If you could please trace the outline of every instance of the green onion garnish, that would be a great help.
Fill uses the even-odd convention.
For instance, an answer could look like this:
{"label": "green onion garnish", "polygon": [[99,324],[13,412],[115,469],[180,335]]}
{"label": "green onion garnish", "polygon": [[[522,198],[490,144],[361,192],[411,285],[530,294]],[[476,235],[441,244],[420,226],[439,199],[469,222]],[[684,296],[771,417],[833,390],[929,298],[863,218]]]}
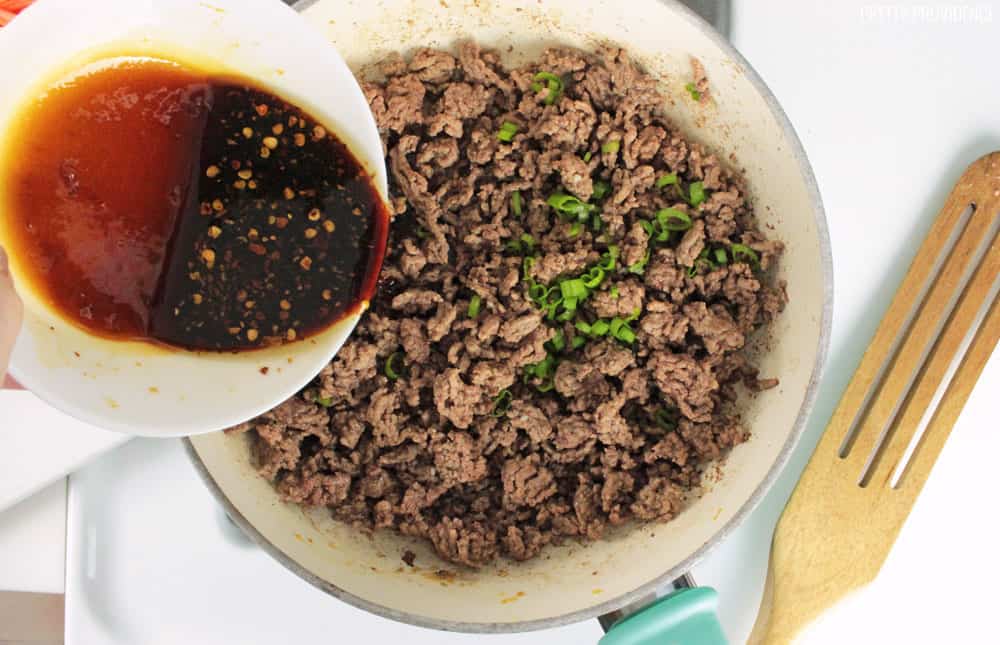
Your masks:
{"label": "green onion garnish", "polygon": [[638,275],[643,275],[651,257],[651,251],[648,247],[645,254],[641,260],[628,267],[628,272]]}
{"label": "green onion garnish", "polygon": [[535,258],[530,256],[524,258],[523,263],[523,275],[526,280],[530,278],[530,271],[533,266],[535,262]]}
{"label": "green onion garnish", "polygon": [[586,203],[574,196],[563,193],[556,193],[547,198],[547,203],[554,209],[562,215],[575,217],[581,221],[587,221],[592,213],[598,208],[594,205]]}
{"label": "green onion garnish", "polygon": [[521,194],[519,190],[514,190],[511,195],[511,207],[513,212],[515,216],[522,216],[522,198]]}
{"label": "green onion garnish", "polygon": [[324,407],[328,408],[333,405],[333,401],[332,397],[325,397],[321,398],[317,398],[315,402]]}
{"label": "green onion garnish", "polygon": [[478,294],[474,294],[471,298],[468,308],[468,318],[476,318],[480,312],[481,302],[481,298]]}
{"label": "green onion garnish", "polygon": [[590,334],[595,337],[602,337],[608,334],[610,327],[609,322],[602,320],[597,320],[591,325]]}
{"label": "green onion garnish", "polygon": [[730,255],[731,253],[733,263],[737,263],[741,262],[741,258],[745,258],[744,262],[755,266],[759,266],[759,255],[751,248],[742,244],[734,244],[730,246]]}
{"label": "green onion garnish", "polygon": [[591,227],[594,232],[598,232],[602,230],[603,224],[603,220],[599,213],[595,212],[591,217]]}
{"label": "green onion garnish", "polygon": [[400,375],[395,368],[395,362],[402,357],[402,352],[395,352],[387,358],[384,368],[384,372],[386,376],[390,381],[394,381],[398,379]]}
{"label": "green onion garnish", "polygon": [[586,339],[582,336],[574,336],[571,345],[574,350],[583,347],[586,343]]}
{"label": "green onion garnish", "polygon": [[537,386],[537,390],[541,393],[546,393],[554,389],[554,381],[550,378],[541,384]]}
{"label": "green onion garnish", "polygon": [[593,181],[593,199],[602,199],[611,192],[611,185],[601,180]]}
{"label": "green onion garnish", "polygon": [[656,188],[662,188],[666,186],[671,185],[677,184],[678,179],[676,173],[670,173],[662,176],[658,178],[655,184]]}
{"label": "green onion garnish", "polygon": [[616,267],[616,262],[619,252],[618,247],[614,245],[609,245],[607,252],[603,254],[598,266],[608,272],[613,271]]}
{"label": "green onion garnish", "polygon": [[575,299],[577,300],[585,298],[588,294],[588,289],[582,279],[577,278],[565,280],[559,283],[560,289],[564,299],[564,307],[567,306],[569,299]]}
{"label": "green onion garnish", "polygon": [[584,284],[588,289],[596,289],[603,281],[606,275],[605,271],[600,266],[594,266],[588,273],[583,276]]}
{"label": "green onion garnish", "polygon": [[689,201],[692,206],[696,208],[705,201],[706,197],[703,182],[699,182],[690,183],[689,190],[690,196]]}
{"label": "green onion garnish", "polygon": [[610,294],[611,298],[616,299],[620,298],[620,294],[619,289],[617,285],[613,285],[610,290]]}
{"label": "green onion garnish", "polygon": [[716,264],[723,265],[728,263],[727,255],[724,249],[716,249],[714,253]]}
{"label": "green onion garnish", "polygon": [[652,236],[655,241],[663,243],[669,241],[671,234],[671,230],[665,227],[666,218],[662,219],[657,219],[652,222],[652,228],[654,232]]}
{"label": "green onion garnish", "polygon": [[518,131],[519,127],[517,124],[507,121],[505,121],[500,128],[497,134],[497,139],[503,142],[511,142]]}
{"label": "green onion garnish", "polygon": [[535,244],[535,240],[533,236],[527,233],[525,233],[520,236],[520,243],[521,241],[529,252],[534,249],[533,248]]}
{"label": "green onion garnish", "polygon": [[419,225],[416,231],[416,236],[420,239],[426,239],[429,235],[428,231]]}
{"label": "green onion garnish", "polygon": [[672,208],[666,208],[656,212],[656,218],[661,224],[663,229],[674,231],[684,231],[692,228],[692,221],[690,217],[682,211]]}
{"label": "green onion garnish", "polygon": [[634,342],[636,337],[627,320],[616,317],[612,319],[609,326],[609,330],[612,337],[625,343],[630,344]]}
{"label": "green onion garnish", "polygon": [[578,236],[583,230],[583,226],[581,222],[577,221],[572,223],[568,236],[571,238]]}
{"label": "green onion garnish", "polygon": [[639,220],[640,225],[649,237],[654,237],[654,226],[652,221],[646,220]]}
{"label": "green onion garnish", "polygon": [[620,140],[612,140],[605,143],[601,146],[602,152],[607,153],[617,153],[620,149]]}
{"label": "green onion garnish", "polygon": [[513,395],[508,389],[504,389],[494,398],[493,405],[492,416],[499,418],[505,415],[509,411],[510,405],[513,399]]}
{"label": "green onion garnish", "polygon": [[677,414],[664,408],[659,408],[654,415],[654,420],[659,427],[665,430],[674,430],[677,426]]}
{"label": "green onion garnish", "polygon": [[[562,78],[550,72],[539,72],[533,78],[534,82],[531,87],[535,92],[539,92],[546,86],[548,90],[548,94],[545,99],[546,105],[552,105],[560,98],[564,90],[564,82]],[[544,80],[545,85],[541,84]]]}
{"label": "green onion garnish", "polygon": [[547,301],[547,290],[544,285],[536,283],[530,284],[528,293],[530,299],[540,306],[544,307]]}
{"label": "green onion garnish", "polygon": [[575,324],[575,328],[583,334],[587,335],[591,334],[592,326],[584,321],[577,321]]}
{"label": "green onion garnish", "polygon": [[701,101],[701,94],[693,83],[686,83],[685,88],[691,96],[693,100],[697,101]]}
{"label": "green onion garnish", "polygon": [[565,347],[565,337],[563,332],[561,329],[556,331],[552,339],[549,341],[552,347],[556,351],[562,351]]}
{"label": "green onion garnish", "polygon": [[591,161],[592,157],[592,153],[588,150],[583,157],[583,159],[585,163],[589,163]]}

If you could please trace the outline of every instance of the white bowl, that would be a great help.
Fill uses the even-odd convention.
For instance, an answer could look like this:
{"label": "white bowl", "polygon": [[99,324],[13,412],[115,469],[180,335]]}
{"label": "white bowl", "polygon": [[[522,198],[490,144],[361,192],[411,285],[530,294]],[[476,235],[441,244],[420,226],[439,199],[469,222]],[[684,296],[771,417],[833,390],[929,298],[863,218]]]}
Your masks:
{"label": "white bowl", "polygon": [[[0,151],[7,126],[26,101],[88,62],[111,55],[156,55],[214,71],[247,77],[312,114],[347,144],[370,173],[384,199],[386,192],[386,173],[377,129],[357,82],[330,42],[291,9],[277,0],[107,0],[83,6],[76,0],[40,0],[0,32],[0,60],[11,61],[0,69]],[[172,350],[140,342],[113,341],[89,335],[57,314],[26,285],[22,260],[6,239],[0,212],[0,243],[9,251],[13,276],[25,303],[25,323],[9,366],[12,376],[49,403],[80,420],[111,430],[146,436],[178,436],[214,431],[240,423],[279,404],[309,382],[334,356],[359,320],[353,315],[310,339],[279,347],[235,354]]]}

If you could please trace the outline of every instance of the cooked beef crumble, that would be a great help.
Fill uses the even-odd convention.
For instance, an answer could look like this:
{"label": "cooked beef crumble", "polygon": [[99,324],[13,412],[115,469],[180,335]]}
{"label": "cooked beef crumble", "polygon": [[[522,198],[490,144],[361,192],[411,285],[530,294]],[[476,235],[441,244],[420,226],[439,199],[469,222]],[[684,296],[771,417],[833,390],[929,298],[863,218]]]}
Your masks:
{"label": "cooked beef crumble", "polygon": [[[761,234],[739,177],[670,125],[654,82],[617,49],[593,55],[571,50],[549,50],[536,63],[508,72],[496,54],[465,42],[457,52],[420,50],[407,62],[396,56],[383,66],[387,80],[363,85],[387,150],[395,219],[379,290],[372,307],[334,361],[297,397],[233,431],[250,431],[259,469],[287,501],[330,508],[335,517],[364,527],[389,528],[430,540],[441,558],[477,567],[500,555],[524,561],[566,537],[590,540],[629,520],[662,521],[677,515],[707,464],[749,436],[733,409],[738,381],[753,391],[775,386],[776,380],[761,380],[743,352],[748,336],[774,319],[786,302],[784,287],[767,277],[783,246]],[[598,278],[569,315],[551,317],[540,292],[582,275]],[[558,193],[595,205],[585,218],[561,218],[548,199]],[[659,235],[654,214],[666,210],[673,234]]]}

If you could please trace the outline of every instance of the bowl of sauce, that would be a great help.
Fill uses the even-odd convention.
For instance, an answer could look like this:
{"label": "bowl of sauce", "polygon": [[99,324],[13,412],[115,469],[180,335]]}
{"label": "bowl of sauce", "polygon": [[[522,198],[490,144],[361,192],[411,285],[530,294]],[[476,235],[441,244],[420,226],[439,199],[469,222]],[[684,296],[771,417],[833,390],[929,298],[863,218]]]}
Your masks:
{"label": "bowl of sauce", "polygon": [[385,250],[389,221],[381,143],[362,92],[337,51],[293,11],[275,0],[144,2],[111,0],[67,23],[73,0],[42,0],[0,33],[0,55],[27,61],[0,93],[0,152],[0,243],[8,250],[13,276],[26,304],[26,323],[12,358],[11,373],[27,387],[70,414],[104,428],[149,436],[185,435],[227,428],[276,405],[310,381],[341,347],[372,296]]}

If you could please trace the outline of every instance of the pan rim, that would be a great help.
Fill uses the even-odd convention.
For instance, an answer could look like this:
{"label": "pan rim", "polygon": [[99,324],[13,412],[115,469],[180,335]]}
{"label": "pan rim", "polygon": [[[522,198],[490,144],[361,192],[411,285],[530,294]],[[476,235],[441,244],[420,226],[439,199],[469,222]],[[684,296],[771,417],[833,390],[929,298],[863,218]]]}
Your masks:
{"label": "pan rim", "polygon": [[[820,260],[824,291],[816,358],[801,405],[790,433],[767,473],[737,512],[708,540],[680,562],[640,587],[596,605],[548,618],[511,622],[473,622],[436,619],[394,609],[368,600],[344,590],[314,574],[287,555],[264,536],[237,510],[209,472],[190,439],[183,439],[186,451],[200,477],[230,517],[250,539],[289,570],[319,589],[355,607],[394,621],[441,631],[488,634],[529,632],[577,623],[617,610],[652,594],[688,571],[737,528],[760,503],[784,469],[800,440],[817,399],[820,382],[828,357],[834,304],[832,247],[824,208],[818,184],[804,148],[790,120],[765,82],[743,56],[707,22],[678,0],[658,0],[719,47],[728,57],[740,66],[750,84],[761,97],[789,143],[810,200],[820,248]],[[301,11],[318,0],[301,0],[293,6]]]}

